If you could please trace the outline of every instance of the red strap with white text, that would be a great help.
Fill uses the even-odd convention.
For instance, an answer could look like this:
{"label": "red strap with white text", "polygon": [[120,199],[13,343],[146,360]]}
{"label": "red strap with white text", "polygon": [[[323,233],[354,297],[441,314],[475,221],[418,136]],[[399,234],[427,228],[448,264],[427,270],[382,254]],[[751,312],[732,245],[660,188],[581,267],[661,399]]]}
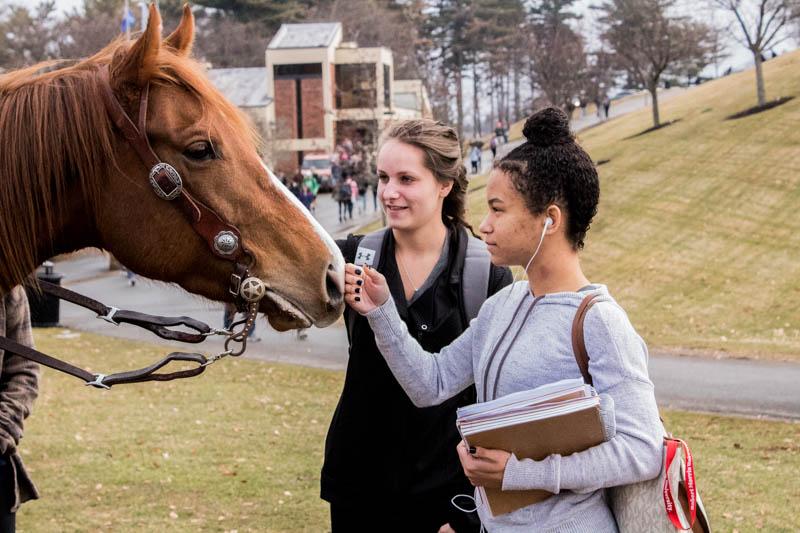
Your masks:
{"label": "red strap with white text", "polygon": [[[666,445],[665,474],[666,472],[663,492],[665,505],[668,516],[675,527],[680,530],[690,530],[694,524],[696,518],[697,508],[697,494],[693,462],[693,458],[689,449],[685,442],[679,439],[669,438],[665,438]],[[678,446],[681,446],[684,453],[686,462],[685,469],[684,478],[689,508],[689,525],[685,528],[677,511],[671,488],[669,470],[676,455]]]}

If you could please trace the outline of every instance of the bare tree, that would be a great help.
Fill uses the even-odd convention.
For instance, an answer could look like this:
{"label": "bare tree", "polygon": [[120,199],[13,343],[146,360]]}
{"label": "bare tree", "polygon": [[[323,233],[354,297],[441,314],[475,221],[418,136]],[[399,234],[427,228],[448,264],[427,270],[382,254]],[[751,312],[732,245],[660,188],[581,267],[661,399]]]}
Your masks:
{"label": "bare tree", "polygon": [[615,53],[619,68],[625,72],[633,83],[648,90],[652,98],[653,126],[661,126],[657,91],[662,75],[669,69],[683,62],[707,55],[708,30],[705,24],[672,14],[676,0],[610,0],[601,5],[602,14],[601,21],[606,25],[603,38]]}
{"label": "bare tree", "polygon": [[569,117],[574,107],[574,101],[581,94],[585,79],[587,66],[587,58],[582,35],[570,26],[571,21],[579,20],[580,16],[572,11],[575,0],[543,0],[532,7],[528,30],[532,37],[529,42],[531,60],[529,64],[532,89],[538,88],[546,97],[550,104],[563,108]]}
{"label": "bare tree", "polygon": [[800,15],[797,0],[712,0],[714,4],[732,13],[736,20],[736,26],[739,31],[734,33],[734,37],[753,54],[755,65],[758,105],[763,106],[766,102],[766,94],[762,64],[765,59],[765,52],[789,37],[788,24]]}
{"label": "bare tree", "polygon": [[41,1],[32,11],[27,7],[19,5],[12,5],[6,11],[0,12],[0,59],[0,67],[7,69],[13,69],[33,64],[43,60],[50,59],[58,57],[58,49],[54,42],[54,26],[55,2],[51,0]]}
{"label": "bare tree", "polygon": [[574,107],[575,98],[579,96],[584,86],[584,79],[586,75],[587,60],[582,37],[563,22],[551,27],[539,27],[531,50],[534,85],[542,91],[552,105],[558,106],[565,110],[570,117]]}

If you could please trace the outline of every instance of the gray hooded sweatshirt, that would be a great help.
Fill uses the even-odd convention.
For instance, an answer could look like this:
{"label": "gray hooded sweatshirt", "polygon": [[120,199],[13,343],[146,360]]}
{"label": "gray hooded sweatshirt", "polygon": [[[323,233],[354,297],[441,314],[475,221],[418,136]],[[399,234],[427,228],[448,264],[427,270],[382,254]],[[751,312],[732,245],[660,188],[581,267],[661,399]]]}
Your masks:
{"label": "gray hooded sweatshirt", "polygon": [[625,312],[610,296],[605,285],[590,285],[588,291],[555,293],[533,298],[526,280],[507,287],[487,300],[467,330],[451,344],[435,354],[425,352],[409,333],[391,298],[381,306],[366,314],[378,346],[395,376],[416,406],[423,407],[437,405],[474,383],[478,393],[478,401],[484,401],[568,378],[582,378],[572,351],[571,326],[581,300],[592,291],[603,296],[587,313],[584,324],[585,342],[590,360],[589,369],[596,392],[613,400],[616,430],[612,438],[597,446],[568,456],[552,455],[540,461],[510,457],[505,470],[502,486],[504,490],[544,489],[555,494],[550,498],[508,514],[492,517],[485,505],[479,505],[478,512],[484,525],[491,533],[544,531],[550,533],[595,532],[616,532],[616,523],[606,501],[604,488],[652,479],[660,473],[663,454],[663,432],[647,367],[647,347],[631,324]]}

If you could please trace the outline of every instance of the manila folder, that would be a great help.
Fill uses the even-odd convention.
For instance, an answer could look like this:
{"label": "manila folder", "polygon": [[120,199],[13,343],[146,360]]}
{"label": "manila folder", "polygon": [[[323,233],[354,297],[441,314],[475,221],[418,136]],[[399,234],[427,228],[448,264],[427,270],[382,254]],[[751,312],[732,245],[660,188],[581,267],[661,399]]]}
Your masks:
{"label": "manila folder", "polygon": [[[589,448],[604,442],[603,425],[598,405],[593,407],[549,418],[493,429],[467,436],[469,445],[512,452],[519,459],[541,460],[552,454],[566,456]],[[485,488],[487,503],[493,516],[502,515],[543,500],[551,496],[550,492],[538,490],[505,491],[493,488]]]}

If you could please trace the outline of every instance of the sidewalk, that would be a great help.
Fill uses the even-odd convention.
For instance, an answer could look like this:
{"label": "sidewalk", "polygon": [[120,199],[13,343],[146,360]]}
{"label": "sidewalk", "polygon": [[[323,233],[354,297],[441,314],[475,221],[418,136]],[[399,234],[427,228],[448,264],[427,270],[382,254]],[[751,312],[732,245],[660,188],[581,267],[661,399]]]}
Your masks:
{"label": "sidewalk", "polygon": [[[800,421],[800,364],[667,355],[651,352],[649,366],[660,407]],[[107,272],[107,259],[99,253],[57,263],[57,271],[65,274],[64,285],[83,294],[121,308],[168,316],[187,315],[217,327],[222,326],[222,305],[188,293],[174,285],[142,279],[133,287],[129,287],[123,272]],[[347,343],[345,327],[341,321],[325,329],[310,328],[306,340],[298,340],[294,332],[279,333],[270,328],[264,319],[259,318],[256,332],[262,342],[248,344],[246,357],[257,360],[295,364],[342,371],[347,365]],[[63,302],[61,309],[61,325],[70,329],[152,343],[161,347],[165,351],[153,350],[154,360],[173,348],[188,351],[199,350],[205,353],[216,353],[222,350],[222,339],[213,338],[198,346],[165,341],[142,329],[127,325],[114,326],[96,318],[88,310]],[[101,368],[106,371],[118,370]]]}
{"label": "sidewalk", "polygon": [[[641,109],[649,108],[651,98],[647,91],[640,92],[612,102],[607,119],[598,117],[595,113],[589,113],[584,116],[573,119],[571,123],[571,130],[575,133]],[[682,94],[689,89],[677,86],[669,89],[659,90],[658,95],[660,105],[678,95]],[[500,158],[524,142],[525,137],[515,139],[509,139],[508,143],[498,146],[497,157]],[[490,150],[486,149],[482,154],[481,173],[488,172],[491,168],[492,159]]]}

